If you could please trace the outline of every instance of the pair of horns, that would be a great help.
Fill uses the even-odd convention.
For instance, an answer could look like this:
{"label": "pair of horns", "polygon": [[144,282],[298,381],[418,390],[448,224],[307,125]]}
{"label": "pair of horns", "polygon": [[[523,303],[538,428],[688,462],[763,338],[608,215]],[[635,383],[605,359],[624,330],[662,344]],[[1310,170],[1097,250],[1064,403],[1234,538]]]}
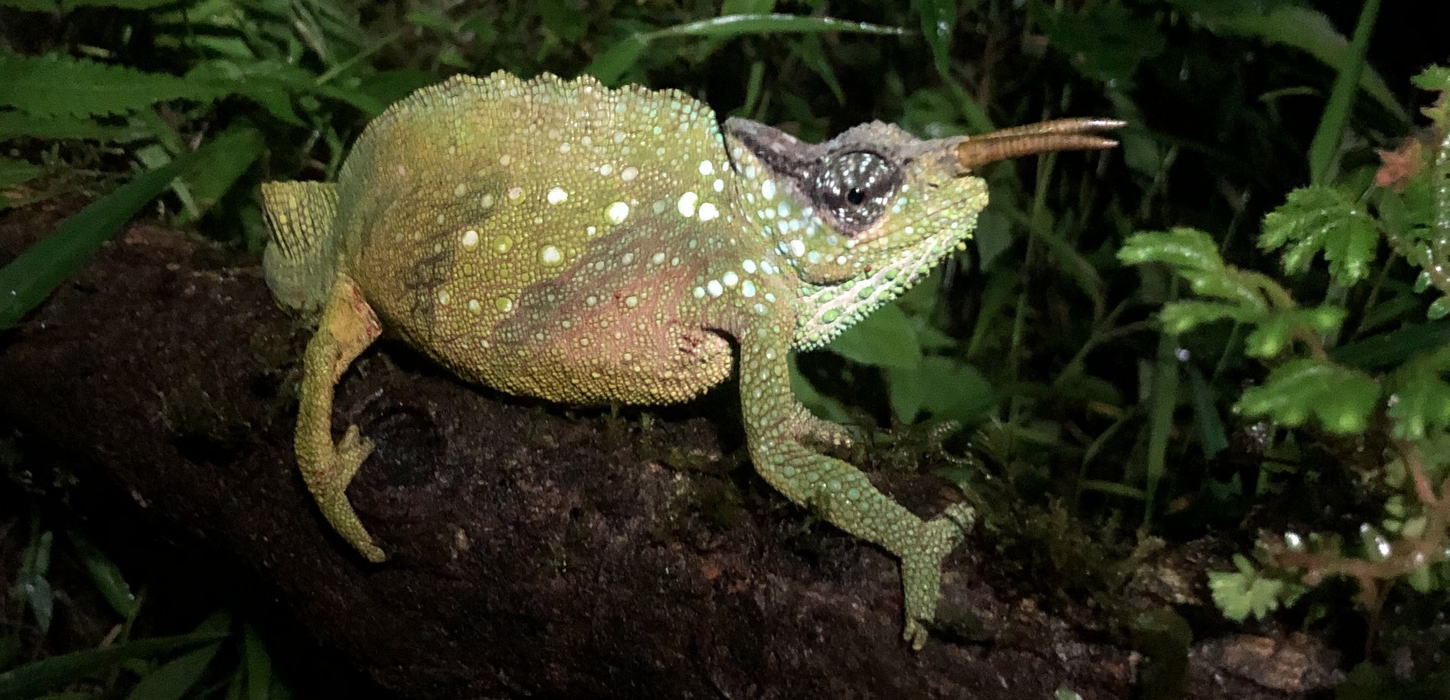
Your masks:
{"label": "pair of horns", "polygon": [[985,134],[968,137],[955,146],[955,154],[961,168],[969,170],[985,164],[1022,156],[1057,151],[1106,149],[1118,146],[1118,141],[1098,135],[1094,132],[1120,128],[1127,124],[1122,120],[1099,118],[1070,118],[1043,122],[1000,130]]}

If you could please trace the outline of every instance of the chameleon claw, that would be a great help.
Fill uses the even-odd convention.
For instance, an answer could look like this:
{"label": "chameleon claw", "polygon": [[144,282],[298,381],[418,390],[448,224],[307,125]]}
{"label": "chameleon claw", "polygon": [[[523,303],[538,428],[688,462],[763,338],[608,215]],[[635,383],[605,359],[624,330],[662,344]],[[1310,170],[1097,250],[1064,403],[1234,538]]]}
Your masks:
{"label": "chameleon claw", "polygon": [[905,594],[905,608],[906,620],[902,638],[911,643],[912,649],[918,651],[923,647],[928,636],[926,625],[934,619],[940,588],[941,564],[944,558],[959,544],[974,521],[974,510],[966,503],[958,503],[949,507],[936,517],[922,524],[917,548],[902,557],[902,569]]}
{"label": "chameleon claw", "polygon": [[351,425],[337,445],[335,451],[335,471],[333,477],[334,488],[340,491],[345,490],[362,464],[373,451],[376,444],[370,439],[361,436],[360,431],[357,425]]}
{"label": "chameleon claw", "polygon": [[387,559],[387,555],[376,543],[361,522],[346,495],[346,489],[362,464],[373,451],[375,446],[374,441],[361,436],[359,428],[352,424],[335,447],[326,481],[317,499],[325,516],[337,532],[367,560],[376,564]]}

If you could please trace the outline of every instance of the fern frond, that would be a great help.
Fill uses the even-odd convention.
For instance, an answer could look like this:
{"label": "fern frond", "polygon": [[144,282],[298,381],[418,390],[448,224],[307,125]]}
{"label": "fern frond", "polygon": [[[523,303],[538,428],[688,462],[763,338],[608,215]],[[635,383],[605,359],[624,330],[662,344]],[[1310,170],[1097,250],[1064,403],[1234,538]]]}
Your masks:
{"label": "fern frond", "polygon": [[208,102],[228,92],[224,87],[215,84],[57,55],[37,56],[0,55],[0,106],[14,107],[32,115],[44,117],[66,116],[77,117],[122,114],[146,107],[157,102],[180,99]]}

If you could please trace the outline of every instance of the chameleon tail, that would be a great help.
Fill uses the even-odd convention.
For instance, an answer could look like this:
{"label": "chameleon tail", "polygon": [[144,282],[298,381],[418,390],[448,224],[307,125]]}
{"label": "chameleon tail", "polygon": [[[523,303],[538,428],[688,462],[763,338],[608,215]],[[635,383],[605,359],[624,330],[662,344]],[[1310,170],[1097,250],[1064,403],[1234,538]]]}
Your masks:
{"label": "chameleon tail", "polygon": [[261,189],[265,218],[271,233],[271,240],[265,251],[263,263],[266,280],[275,297],[284,305],[293,309],[310,310],[320,309],[325,301],[335,274],[333,227],[337,204],[337,189],[334,183],[287,181],[263,183]]}

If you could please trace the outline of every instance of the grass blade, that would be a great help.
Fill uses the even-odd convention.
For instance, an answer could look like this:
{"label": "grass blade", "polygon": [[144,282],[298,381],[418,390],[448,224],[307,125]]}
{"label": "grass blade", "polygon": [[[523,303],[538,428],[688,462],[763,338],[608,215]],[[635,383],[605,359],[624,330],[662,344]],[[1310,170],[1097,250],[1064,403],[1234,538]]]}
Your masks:
{"label": "grass blade", "polygon": [[220,649],[222,644],[218,641],[186,653],[170,661],[143,677],[127,696],[128,700],[179,700],[185,696],[200,679]]}
{"label": "grass blade", "polygon": [[593,75],[604,84],[613,85],[638,62],[653,40],[666,38],[693,37],[731,38],[740,36],[782,33],[805,33],[838,32],[899,35],[906,33],[904,29],[861,22],[855,22],[826,17],[811,17],[783,14],[731,14],[693,22],[684,23],[645,33],[634,34],[613,45],[590,64],[584,72]]}
{"label": "grass blade", "polygon": [[138,211],[166,188],[177,175],[197,164],[211,162],[217,153],[235,151],[234,139],[248,138],[246,132],[236,131],[215,139],[200,149],[182,156],[163,166],[142,174],[110,194],[97,200],[64,221],[52,235],[32,246],[0,270],[0,330],[13,326],[90,258],[103,242],[113,236]]}
{"label": "grass blade", "polygon": [[1309,160],[1311,184],[1324,183],[1341,140],[1365,65],[1365,54],[1379,6],[1379,0],[1365,0],[1360,13],[1347,55],[1343,58],[1328,102],[1310,147]]}
{"label": "grass blade", "polygon": [[70,653],[41,660],[0,674],[0,698],[34,697],[50,689],[61,687],[81,677],[106,669],[123,660],[151,657],[187,649],[226,638],[226,633],[205,632],[145,639],[112,646]]}
{"label": "grass blade", "polygon": [[896,27],[849,21],[827,17],[811,17],[783,14],[741,14],[723,16],[676,25],[646,34],[647,39],[688,36],[705,37],[732,37],[758,34],[839,32],[896,35],[906,34],[906,30]]}

